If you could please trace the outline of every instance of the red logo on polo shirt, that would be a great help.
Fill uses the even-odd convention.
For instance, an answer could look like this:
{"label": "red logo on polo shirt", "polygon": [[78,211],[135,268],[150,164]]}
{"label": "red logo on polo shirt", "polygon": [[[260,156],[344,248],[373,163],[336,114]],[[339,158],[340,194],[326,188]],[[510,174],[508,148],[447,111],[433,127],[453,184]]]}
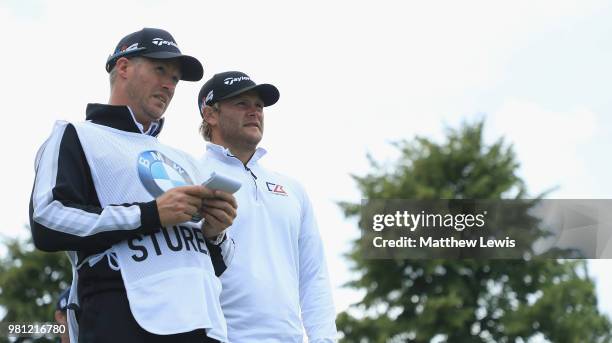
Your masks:
{"label": "red logo on polo shirt", "polygon": [[270,182],[266,182],[266,184],[268,191],[274,194],[286,196],[288,196],[288,195],[285,190],[284,190],[282,185],[278,184],[275,184]]}

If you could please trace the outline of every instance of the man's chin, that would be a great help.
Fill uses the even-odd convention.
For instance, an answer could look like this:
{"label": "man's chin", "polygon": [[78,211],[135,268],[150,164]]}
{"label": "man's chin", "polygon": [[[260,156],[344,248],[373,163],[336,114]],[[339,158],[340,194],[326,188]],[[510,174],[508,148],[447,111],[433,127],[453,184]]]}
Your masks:
{"label": "man's chin", "polygon": [[258,135],[247,135],[249,136],[244,139],[247,141],[251,144],[257,146],[259,143],[262,139],[263,138],[261,134],[256,134]]}
{"label": "man's chin", "polygon": [[153,121],[155,121],[160,120],[163,116],[165,112],[165,109],[156,108],[147,112],[147,116]]}
{"label": "man's chin", "polygon": [[242,148],[247,148],[247,146],[249,150],[255,150],[260,142],[261,140],[261,136],[257,137],[252,136],[248,135],[250,136],[244,136],[240,139],[238,140],[240,141],[238,145],[244,147]]}
{"label": "man's chin", "polygon": [[263,136],[263,134],[262,130],[258,127],[247,127],[247,130],[244,131],[245,136],[247,136],[250,140],[254,139],[257,140],[261,140]]}

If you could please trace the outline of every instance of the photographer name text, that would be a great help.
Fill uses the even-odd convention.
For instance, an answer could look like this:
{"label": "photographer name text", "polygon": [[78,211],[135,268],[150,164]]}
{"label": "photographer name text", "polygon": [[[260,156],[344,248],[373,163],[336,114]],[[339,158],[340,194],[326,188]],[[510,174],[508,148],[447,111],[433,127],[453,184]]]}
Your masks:
{"label": "photographer name text", "polygon": [[381,237],[375,237],[373,240],[373,246],[377,248],[512,248],[516,247],[516,241],[507,237],[504,239],[485,239],[483,236],[478,239],[457,239],[453,237],[440,238],[436,239],[429,237],[421,237],[417,238],[403,237],[399,239],[385,239]]}

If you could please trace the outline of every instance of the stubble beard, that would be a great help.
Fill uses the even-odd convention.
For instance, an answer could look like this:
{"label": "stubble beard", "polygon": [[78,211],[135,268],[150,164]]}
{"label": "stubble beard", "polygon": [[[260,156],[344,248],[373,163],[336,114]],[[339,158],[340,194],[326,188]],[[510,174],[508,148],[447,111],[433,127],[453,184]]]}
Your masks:
{"label": "stubble beard", "polygon": [[137,104],[138,108],[131,108],[132,111],[134,111],[134,115],[138,118],[139,113],[143,118],[146,118],[151,121],[156,121],[160,119],[163,115],[169,104],[165,104],[164,108],[161,111],[156,108],[148,108],[150,107],[147,103],[148,99],[144,97],[144,95],[138,92],[138,87],[136,87],[132,81],[127,84],[126,90],[129,98],[133,103]]}
{"label": "stubble beard", "polygon": [[222,137],[223,141],[227,144],[230,149],[236,149],[243,152],[254,152],[263,137],[263,130],[260,129],[262,133],[258,138],[256,138],[250,135],[241,134],[240,129],[233,129],[226,127],[222,124],[221,129]]}

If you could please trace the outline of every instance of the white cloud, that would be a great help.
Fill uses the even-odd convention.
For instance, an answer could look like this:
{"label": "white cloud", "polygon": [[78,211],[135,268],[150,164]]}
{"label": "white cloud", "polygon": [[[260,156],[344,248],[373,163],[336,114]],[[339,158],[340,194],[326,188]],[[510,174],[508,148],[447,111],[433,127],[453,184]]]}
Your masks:
{"label": "white cloud", "polygon": [[528,183],[534,196],[539,192],[559,186],[562,193],[568,195],[578,190],[595,189],[586,162],[582,157],[582,151],[591,147],[598,130],[598,124],[602,120],[595,113],[585,108],[576,109],[565,111],[555,111],[544,108],[535,103],[516,99],[508,99],[501,106],[490,118],[490,125],[493,130],[489,133],[492,137],[505,136],[507,140],[513,144],[517,157],[521,164],[521,173]]}

